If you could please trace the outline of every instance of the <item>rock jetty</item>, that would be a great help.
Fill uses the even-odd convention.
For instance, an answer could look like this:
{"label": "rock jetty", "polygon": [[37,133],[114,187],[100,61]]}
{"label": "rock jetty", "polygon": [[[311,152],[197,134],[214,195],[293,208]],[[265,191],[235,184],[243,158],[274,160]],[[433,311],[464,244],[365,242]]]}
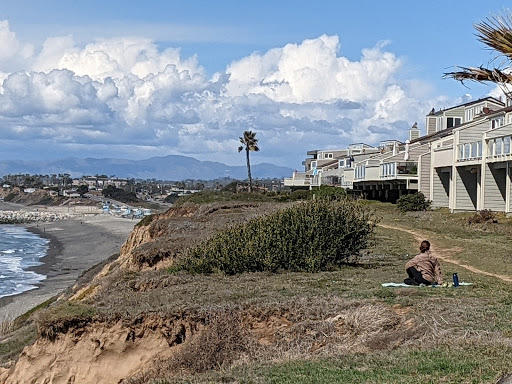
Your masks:
{"label": "rock jetty", "polygon": [[52,212],[42,212],[10,211],[0,211],[0,224],[19,224],[30,223],[47,222],[51,222],[70,218],[74,215],[68,214],[64,214]]}

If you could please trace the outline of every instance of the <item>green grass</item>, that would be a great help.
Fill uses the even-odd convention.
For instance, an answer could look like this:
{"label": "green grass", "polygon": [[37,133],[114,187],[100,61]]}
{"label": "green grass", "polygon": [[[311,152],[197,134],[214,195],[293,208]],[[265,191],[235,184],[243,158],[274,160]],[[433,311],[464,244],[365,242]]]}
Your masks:
{"label": "green grass", "polygon": [[[78,304],[51,307],[42,318],[44,326],[52,332],[65,332],[68,326],[76,326],[76,320],[87,322],[96,314],[105,319],[118,316],[134,319],[149,314],[171,317],[175,315],[206,316],[217,313],[240,313],[245,322],[265,321],[270,318],[284,318],[294,324],[276,333],[276,344],[268,347],[252,346],[245,357],[215,371],[197,374],[168,372],[175,377],[155,382],[325,383],[495,383],[502,374],[512,372],[512,301],[511,284],[489,277],[470,272],[441,260],[441,268],[447,281],[456,270],[462,280],[473,282],[472,286],[456,288],[383,288],[379,283],[404,280],[404,263],[418,252],[418,243],[411,234],[377,226],[375,246],[363,253],[358,264],[345,266],[337,270],[317,273],[244,273],[234,276],[215,274],[202,276],[169,269],[140,271],[136,273],[123,273],[100,289],[98,295]],[[510,260],[511,220],[501,216],[497,224],[467,226],[468,214],[450,214],[445,210],[402,214],[391,204],[364,202],[376,210],[384,223],[420,231],[440,250],[459,246],[464,251],[452,257],[489,272],[512,275]],[[339,329],[326,326],[326,320],[340,314],[344,316]],[[371,327],[381,319],[380,312],[394,321],[373,331]],[[369,315],[350,319],[350,314],[367,308]],[[308,343],[325,342],[326,348],[313,351]],[[375,316],[370,310],[376,308],[380,310]]]}
{"label": "green grass", "polygon": [[[510,368],[509,358],[512,348],[494,349],[469,347],[462,349],[438,349],[407,351],[395,351],[391,353],[381,353],[366,355],[343,356],[336,359],[327,359],[304,361],[298,361],[247,368],[234,369],[231,374],[225,374],[221,380],[245,378],[240,382],[257,382],[290,384],[311,383],[341,383],[345,384],[376,383],[462,383],[494,383],[504,371]],[[488,359],[484,362],[481,355],[485,353]]]}

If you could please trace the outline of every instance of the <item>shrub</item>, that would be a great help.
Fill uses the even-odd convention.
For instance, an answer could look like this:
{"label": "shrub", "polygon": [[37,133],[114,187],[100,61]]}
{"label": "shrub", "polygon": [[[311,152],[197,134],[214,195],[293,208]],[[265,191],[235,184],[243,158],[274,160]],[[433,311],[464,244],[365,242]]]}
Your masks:
{"label": "shrub", "polygon": [[398,209],[403,212],[412,211],[423,211],[427,210],[430,206],[431,202],[425,198],[422,192],[417,192],[417,193],[405,195],[402,196],[398,199],[397,204]]}
{"label": "shrub", "polygon": [[137,227],[142,226],[146,226],[150,225],[155,217],[155,215],[153,214],[145,216],[134,226]]}
{"label": "shrub", "polygon": [[174,193],[172,193],[167,196],[166,197],[164,200],[165,203],[169,203],[173,204],[177,201],[179,197],[178,194]]}
{"label": "shrub", "polygon": [[468,224],[476,224],[488,222],[496,222],[496,214],[490,210],[485,209],[479,211],[475,213],[472,217],[468,218]]}
{"label": "shrub", "polygon": [[311,195],[309,190],[304,190],[298,189],[293,191],[289,194],[288,199],[292,201],[302,200],[306,200],[309,199],[310,195]]}
{"label": "shrub", "polygon": [[15,192],[13,192],[9,193],[6,197],[5,195],[4,201],[6,202],[9,202],[13,200],[17,195]]}
{"label": "shrub", "polygon": [[332,200],[343,198],[347,195],[345,189],[337,187],[323,185],[318,188],[314,188],[311,192],[317,198],[324,198]]}
{"label": "shrub", "polygon": [[220,191],[203,191],[188,195],[179,197],[174,204],[175,207],[179,207],[187,203],[191,203],[200,205],[203,204],[208,204],[216,202],[238,201],[251,202],[255,201],[262,202],[273,201],[272,198],[266,196],[266,195],[258,193],[252,193],[244,192],[236,193]]}
{"label": "shrub", "polygon": [[372,211],[364,205],[349,200],[331,201],[324,199],[317,199],[308,201],[280,211],[268,216],[258,217],[243,224],[226,229],[189,251],[182,264],[184,269],[196,273],[209,273],[219,271],[230,275],[245,272],[286,270],[315,272],[340,266],[358,256],[358,252],[369,245],[375,224]]}

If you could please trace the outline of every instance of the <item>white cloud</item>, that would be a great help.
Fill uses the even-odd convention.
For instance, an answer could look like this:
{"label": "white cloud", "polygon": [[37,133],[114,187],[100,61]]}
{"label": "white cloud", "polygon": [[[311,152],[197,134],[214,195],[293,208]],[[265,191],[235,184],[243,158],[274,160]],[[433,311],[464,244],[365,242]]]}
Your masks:
{"label": "white cloud", "polygon": [[325,35],[261,53],[255,53],[231,63],[224,72],[216,73],[210,79],[195,57],[183,59],[179,49],[160,50],[152,41],[142,38],[117,37],[90,42],[80,48],[70,36],[48,38],[37,52],[28,44],[18,41],[6,22],[0,22],[0,41],[15,50],[0,50],[0,128],[4,139],[43,141],[64,155],[80,156],[78,150],[101,157],[123,153],[133,158],[138,158],[169,153],[193,155],[201,159],[212,159],[232,164],[243,164],[244,159],[236,154],[237,139],[244,129],[252,129],[258,133],[262,150],[252,161],[270,161],[297,167],[308,149],[343,146],[350,143],[363,141],[374,143],[382,139],[405,139],[407,128],[416,121],[423,122],[424,115],[434,106],[432,101],[423,101],[429,88],[416,79],[395,80],[403,61],[388,50],[385,42],[363,50],[359,60],[354,61],[341,56],[339,37]]}
{"label": "white cloud", "polygon": [[5,21],[0,21],[0,70],[5,71],[10,71],[24,69],[27,60],[29,60],[33,55],[34,49],[32,45],[23,43],[18,40],[14,32],[10,30],[9,22],[4,20]]}

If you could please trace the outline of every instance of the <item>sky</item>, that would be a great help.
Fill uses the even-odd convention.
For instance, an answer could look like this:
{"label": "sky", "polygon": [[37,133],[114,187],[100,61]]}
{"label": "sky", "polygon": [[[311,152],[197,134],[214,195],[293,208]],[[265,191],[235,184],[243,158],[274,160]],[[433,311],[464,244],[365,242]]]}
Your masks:
{"label": "sky", "polygon": [[145,159],[153,156],[182,155],[234,165],[245,165],[245,156],[237,153],[238,139],[246,129],[256,131],[261,151],[251,155],[252,163],[267,162],[299,169],[308,150],[341,148],[359,142],[376,145],[382,140],[407,138],[407,131],[416,121],[423,131],[428,111],[500,93],[494,87],[470,83],[463,85],[442,75],[456,66],[488,65],[496,56],[475,39],[474,24],[493,14],[510,12],[504,1],[368,1],[239,0],[137,1],[57,0],[3,2],[0,8],[0,159],[40,160],[76,157]]}

